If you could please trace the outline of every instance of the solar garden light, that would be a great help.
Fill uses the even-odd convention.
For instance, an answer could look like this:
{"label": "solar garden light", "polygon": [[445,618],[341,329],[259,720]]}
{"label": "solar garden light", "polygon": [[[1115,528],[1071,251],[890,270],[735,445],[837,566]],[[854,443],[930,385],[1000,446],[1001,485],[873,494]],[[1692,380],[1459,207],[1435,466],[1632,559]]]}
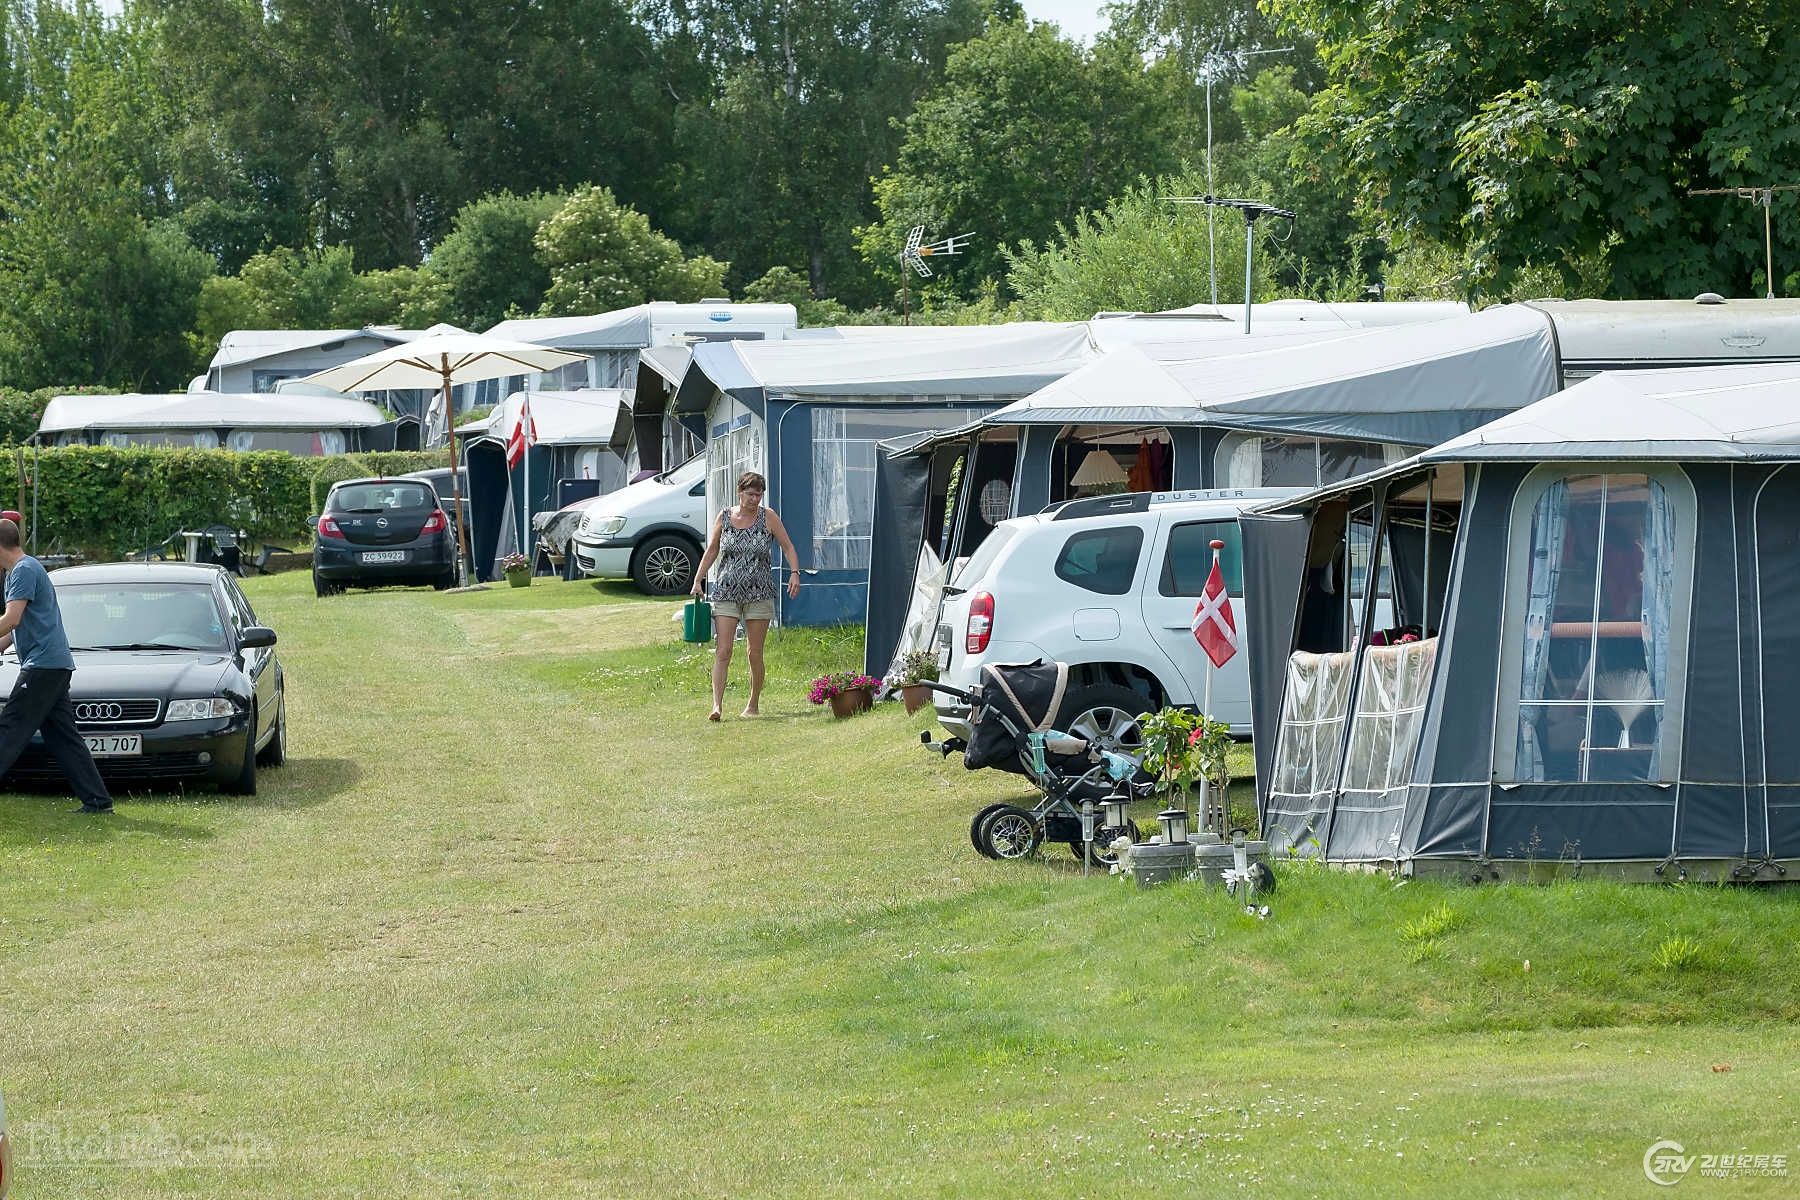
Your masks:
{"label": "solar garden light", "polygon": [[1083,876],[1090,874],[1095,827],[1095,805],[1091,799],[1083,799],[1081,809],[1081,825],[1084,850],[1083,857]]}
{"label": "solar garden light", "polygon": [[1122,791],[1115,791],[1104,798],[1102,802],[1104,813],[1102,824],[1104,828],[1115,829],[1124,829],[1129,819],[1127,813],[1129,799]]}
{"label": "solar garden light", "polygon": [[1158,820],[1162,824],[1165,844],[1176,845],[1186,843],[1189,839],[1189,814],[1184,806],[1172,806],[1158,814]]}

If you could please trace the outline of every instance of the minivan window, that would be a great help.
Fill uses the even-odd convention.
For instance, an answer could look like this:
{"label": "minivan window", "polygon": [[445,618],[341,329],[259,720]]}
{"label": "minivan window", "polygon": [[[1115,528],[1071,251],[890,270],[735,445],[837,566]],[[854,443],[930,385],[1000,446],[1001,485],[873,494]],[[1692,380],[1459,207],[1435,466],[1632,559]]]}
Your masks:
{"label": "minivan window", "polygon": [[1058,578],[1089,591],[1111,595],[1122,595],[1130,590],[1143,540],[1143,530],[1136,526],[1122,526],[1077,532],[1065,542],[1055,562],[1054,571]]}
{"label": "minivan window", "polygon": [[1234,596],[1242,596],[1242,550],[1239,526],[1235,520],[1186,523],[1174,526],[1170,531],[1159,586],[1160,595],[1169,596],[1200,596],[1211,570],[1211,540],[1220,540],[1225,543],[1220,553],[1220,565],[1227,593]]}
{"label": "minivan window", "polygon": [[436,507],[436,495],[428,485],[415,482],[360,485],[341,488],[334,497],[331,506],[334,511],[351,512],[427,509]]}

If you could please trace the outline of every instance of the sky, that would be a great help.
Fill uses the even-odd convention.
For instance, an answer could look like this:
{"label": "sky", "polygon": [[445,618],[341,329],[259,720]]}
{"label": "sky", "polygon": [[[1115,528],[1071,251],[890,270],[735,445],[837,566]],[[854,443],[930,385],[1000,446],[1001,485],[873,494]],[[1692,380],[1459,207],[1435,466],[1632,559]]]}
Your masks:
{"label": "sky", "polygon": [[1100,10],[1103,0],[1021,0],[1025,14],[1034,19],[1054,22],[1061,27],[1064,34],[1090,44],[1098,33],[1106,27],[1106,21]]}

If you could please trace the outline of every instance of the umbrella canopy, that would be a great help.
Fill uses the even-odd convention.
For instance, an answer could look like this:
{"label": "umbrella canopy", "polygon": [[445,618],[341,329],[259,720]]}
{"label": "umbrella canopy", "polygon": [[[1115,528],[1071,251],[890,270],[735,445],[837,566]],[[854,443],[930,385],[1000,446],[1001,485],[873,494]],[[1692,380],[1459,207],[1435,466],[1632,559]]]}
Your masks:
{"label": "umbrella canopy", "polygon": [[447,324],[438,324],[415,339],[305,377],[305,381],[345,392],[437,388],[497,378],[545,372],[586,358],[582,354],[468,332]]}

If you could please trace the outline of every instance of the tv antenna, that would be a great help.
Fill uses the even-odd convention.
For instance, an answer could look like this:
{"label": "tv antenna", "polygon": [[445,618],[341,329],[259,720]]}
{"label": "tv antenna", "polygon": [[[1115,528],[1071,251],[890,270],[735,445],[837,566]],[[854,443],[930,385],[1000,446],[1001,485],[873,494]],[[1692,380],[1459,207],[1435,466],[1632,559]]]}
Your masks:
{"label": "tv antenna", "polygon": [[1246,224],[1244,316],[1244,331],[1247,336],[1251,331],[1253,284],[1253,265],[1256,221],[1265,216],[1287,219],[1290,232],[1297,217],[1296,212],[1254,200],[1203,195],[1199,196],[1163,197],[1165,202],[1181,205],[1205,205],[1209,211],[1216,208],[1232,208],[1241,211]]}
{"label": "tv antenna", "polygon": [[[1198,73],[1205,88],[1206,122],[1206,186],[1209,194],[1214,189],[1213,154],[1212,93],[1215,80],[1246,70],[1250,59],[1264,55],[1287,53],[1293,50],[1292,46],[1249,50],[1224,50],[1221,42],[1214,45],[1201,60]],[[1218,298],[1213,213],[1209,207],[1208,220],[1209,280],[1212,305],[1217,308]]]}
{"label": "tv antenna", "polygon": [[1779,192],[1800,191],[1800,184],[1753,187],[1690,189],[1688,195],[1729,195],[1748,200],[1763,208],[1765,228],[1765,266],[1767,289],[1767,299],[1774,299],[1772,259],[1772,227],[1771,210],[1773,194]]}
{"label": "tv antenna", "polygon": [[912,228],[909,232],[903,249],[900,255],[902,282],[903,323],[910,324],[909,269],[923,278],[933,278],[934,273],[924,260],[929,257],[947,257],[962,254],[974,233],[955,235],[930,243],[924,243],[925,226],[921,225]]}

